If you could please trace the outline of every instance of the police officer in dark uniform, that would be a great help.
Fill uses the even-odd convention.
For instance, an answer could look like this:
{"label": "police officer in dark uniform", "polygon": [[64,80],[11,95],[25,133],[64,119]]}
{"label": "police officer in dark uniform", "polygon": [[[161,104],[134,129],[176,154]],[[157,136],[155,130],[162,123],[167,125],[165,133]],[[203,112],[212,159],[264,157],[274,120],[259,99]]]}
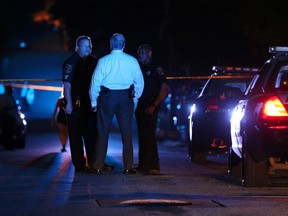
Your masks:
{"label": "police officer in dark uniform", "polygon": [[138,155],[139,159],[139,163],[137,168],[138,172],[152,174],[157,174],[160,172],[160,168],[158,150],[156,137],[155,133],[157,120],[159,109],[161,103],[165,98],[167,94],[169,89],[164,72],[163,68],[154,61],[152,61],[152,50],[151,46],[147,44],[142,44],[138,49],[138,58],[143,75],[144,79],[144,90],[141,97],[139,99],[135,112],[138,130],[138,138],[139,150]]}
{"label": "police officer in dark uniform", "polygon": [[[80,36],[76,41],[76,50],[63,64],[63,72],[64,94],[66,102],[66,112],[70,145],[72,162],[75,168],[75,170],[80,172],[89,170],[95,160],[94,156],[96,147],[96,114],[92,111],[91,106],[89,93],[89,89],[91,78],[97,63],[97,60],[91,55],[92,47],[91,39],[86,36]],[[83,142],[84,141],[85,150],[88,164],[88,170],[86,166],[86,159],[84,155]]]}

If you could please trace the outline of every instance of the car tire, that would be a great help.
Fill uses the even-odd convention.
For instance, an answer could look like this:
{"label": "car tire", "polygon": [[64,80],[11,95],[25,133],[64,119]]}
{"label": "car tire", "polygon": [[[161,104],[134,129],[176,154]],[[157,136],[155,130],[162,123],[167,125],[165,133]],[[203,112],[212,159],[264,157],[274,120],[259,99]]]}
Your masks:
{"label": "car tire", "polygon": [[254,137],[258,138],[260,136],[256,136],[252,134],[248,134],[244,131],[242,136],[243,136],[242,158],[241,163],[241,168],[242,184],[246,187],[264,187],[268,185],[268,160],[266,159],[267,160],[256,161],[251,155],[249,151],[250,150],[252,149],[255,144],[255,139],[253,140]]}
{"label": "car tire", "polygon": [[191,161],[197,163],[202,163],[206,162],[207,151],[204,149],[206,149],[205,147],[206,141],[205,136],[202,135],[201,132],[200,128],[193,126],[193,127],[191,131],[191,137],[189,149],[190,153],[189,153]]}
{"label": "car tire", "polygon": [[267,171],[268,167],[268,163],[267,160],[261,162],[257,162],[252,159],[248,152],[247,151],[242,159],[242,184],[246,187],[264,187],[268,186],[268,175]]}

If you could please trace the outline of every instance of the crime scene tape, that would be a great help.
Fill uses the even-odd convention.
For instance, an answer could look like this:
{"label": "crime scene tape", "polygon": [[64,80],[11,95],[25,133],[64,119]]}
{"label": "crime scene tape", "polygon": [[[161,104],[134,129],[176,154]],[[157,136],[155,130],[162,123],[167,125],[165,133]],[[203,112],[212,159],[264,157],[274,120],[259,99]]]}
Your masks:
{"label": "crime scene tape", "polygon": [[[0,83],[4,83],[6,86],[8,82],[12,87],[21,88],[32,88],[36,90],[56,91],[62,92],[63,91],[63,87],[52,86],[42,85],[27,84],[29,81],[30,83],[37,82],[59,82],[63,80],[61,79],[0,79]],[[250,78],[254,76],[250,75],[242,75],[234,76],[236,75],[230,76],[232,75],[217,76],[213,76],[209,75],[211,76],[181,76],[177,77],[167,76],[166,79],[169,80],[187,80],[206,79],[214,79],[233,78]],[[21,83],[25,82],[24,83],[24,84]]]}
{"label": "crime scene tape", "polygon": [[[63,88],[64,87],[53,86],[43,85],[27,84],[29,81],[30,83],[37,82],[55,82],[63,81],[60,79],[2,79],[1,78],[0,83],[2,83],[5,85],[10,85],[15,88],[32,88],[36,90],[56,91],[62,92]],[[21,83],[25,82],[24,83],[24,84]]]}

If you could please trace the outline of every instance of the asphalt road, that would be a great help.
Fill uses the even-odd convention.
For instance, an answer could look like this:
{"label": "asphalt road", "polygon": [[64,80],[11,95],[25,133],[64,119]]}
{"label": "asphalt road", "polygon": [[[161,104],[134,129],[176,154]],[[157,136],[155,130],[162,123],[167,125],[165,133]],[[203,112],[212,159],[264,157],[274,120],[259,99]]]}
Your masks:
{"label": "asphalt road", "polygon": [[[176,141],[167,141],[159,143],[159,148],[161,167],[161,175],[144,175],[140,174],[130,175],[123,175],[121,136],[115,130],[110,136],[107,162],[115,166],[115,171],[99,175],[84,173],[75,173],[71,161],[70,152],[60,153],[61,148],[55,128],[50,128],[49,121],[30,122],[27,137],[27,148],[10,151],[0,150],[0,216],[25,215],[59,215],[80,216],[93,215],[169,215],[222,215],[243,215],[288,215],[288,188],[283,186],[259,188],[245,188],[240,184],[240,180],[227,176],[223,165],[198,165],[190,162],[186,157],[187,151],[186,146]],[[137,163],[137,141],[135,133],[134,141],[135,163]]]}

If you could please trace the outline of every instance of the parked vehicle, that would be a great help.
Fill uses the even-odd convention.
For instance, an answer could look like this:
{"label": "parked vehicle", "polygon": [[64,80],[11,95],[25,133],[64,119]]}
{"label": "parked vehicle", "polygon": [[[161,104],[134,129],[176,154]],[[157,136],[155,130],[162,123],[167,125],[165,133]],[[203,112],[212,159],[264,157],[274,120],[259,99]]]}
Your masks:
{"label": "parked vehicle", "polygon": [[215,66],[211,69],[215,71],[207,81],[197,99],[193,103],[189,117],[189,134],[188,155],[192,162],[202,162],[206,161],[207,154],[208,154],[212,151],[223,152],[228,151],[228,147],[230,144],[230,120],[233,109],[241,98],[242,98],[252,78],[258,69],[256,68],[237,67]]}
{"label": "parked vehicle", "polygon": [[[245,93],[245,98],[238,103],[233,112],[231,120],[231,139],[232,145],[230,153],[229,172],[231,175],[236,170],[240,170],[241,177],[243,185],[257,187],[269,185],[268,179],[269,175],[268,171],[279,168],[288,170],[288,166],[284,164],[288,158],[288,67],[288,47],[270,47],[269,51],[275,55],[268,60],[254,77]],[[236,169],[238,165],[241,169]]]}
{"label": "parked vehicle", "polygon": [[6,150],[12,150],[15,148],[25,148],[26,140],[26,131],[27,123],[25,119],[25,115],[20,111],[20,105],[19,107],[12,95],[13,93],[13,88],[9,85],[5,87],[6,92],[0,95],[0,144],[3,145]]}

